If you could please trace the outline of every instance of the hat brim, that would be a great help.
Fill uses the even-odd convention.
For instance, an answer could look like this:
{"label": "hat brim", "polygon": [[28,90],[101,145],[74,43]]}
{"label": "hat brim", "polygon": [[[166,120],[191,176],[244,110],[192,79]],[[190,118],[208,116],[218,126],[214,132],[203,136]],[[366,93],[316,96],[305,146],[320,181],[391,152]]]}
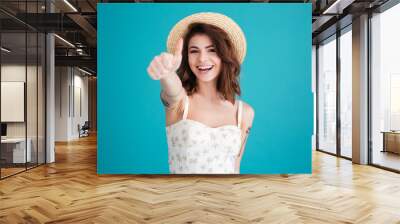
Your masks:
{"label": "hat brim", "polygon": [[168,37],[167,42],[167,46],[168,52],[172,53],[175,52],[176,45],[180,38],[184,37],[190,24],[197,23],[203,23],[215,26],[220,28],[226,32],[233,46],[237,56],[240,63],[242,63],[244,59],[246,54],[247,46],[245,36],[242,30],[237,23],[236,23],[230,18],[222,14],[209,12],[204,12],[200,13],[197,13],[184,18],[177,23],[171,30]]}

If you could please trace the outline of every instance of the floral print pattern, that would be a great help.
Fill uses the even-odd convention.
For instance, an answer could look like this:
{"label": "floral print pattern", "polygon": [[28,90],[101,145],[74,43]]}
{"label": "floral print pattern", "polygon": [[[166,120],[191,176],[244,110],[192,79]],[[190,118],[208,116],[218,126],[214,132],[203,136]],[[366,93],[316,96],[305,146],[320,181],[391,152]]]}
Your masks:
{"label": "floral print pattern", "polygon": [[169,164],[170,172],[174,174],[231,174],[235,173],[235,165],[236,159],[239,154],[241,146],[241,129],[237,126],[231,125],[227,125],[215,128],[209,127],[199,122],[188,119],[183,119],[176,123],[166,127],[169,155]]}

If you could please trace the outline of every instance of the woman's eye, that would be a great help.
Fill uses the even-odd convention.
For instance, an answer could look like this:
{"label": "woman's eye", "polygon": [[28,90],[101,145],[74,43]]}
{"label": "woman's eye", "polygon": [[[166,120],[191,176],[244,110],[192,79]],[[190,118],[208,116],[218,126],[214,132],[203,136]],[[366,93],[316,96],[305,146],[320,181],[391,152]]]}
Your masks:
{"label": "woman's eye", "polygon": [[212,52],[216,52],[216,50],[215,49],[211,49],[208,51]]}
{"label": "woman's eye", "polygon": [[189,51],[189,53],[197,53],[199,51],[195,50],[191,50],[193,51]]}

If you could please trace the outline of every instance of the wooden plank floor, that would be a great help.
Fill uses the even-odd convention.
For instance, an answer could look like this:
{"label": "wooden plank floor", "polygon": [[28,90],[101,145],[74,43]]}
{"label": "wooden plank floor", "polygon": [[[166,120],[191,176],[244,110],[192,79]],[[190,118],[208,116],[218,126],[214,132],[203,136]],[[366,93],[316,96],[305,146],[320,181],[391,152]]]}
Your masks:
{"label": "wooden plank floor", "polygon": [[341,159],[318,152],[313,153],[313,175],[249,175],[229,177],[223,176],[191,176],[187,177],[118,175],[119,176],[97,176],[96,171],[96,137],[91,137],[66,144],[56,144],[56,163],[39,167],[21,174],[0,181],[0,223],[212,223],[383,223],[400,223],[400,175],[369,166],[352,165],[350,161]]}

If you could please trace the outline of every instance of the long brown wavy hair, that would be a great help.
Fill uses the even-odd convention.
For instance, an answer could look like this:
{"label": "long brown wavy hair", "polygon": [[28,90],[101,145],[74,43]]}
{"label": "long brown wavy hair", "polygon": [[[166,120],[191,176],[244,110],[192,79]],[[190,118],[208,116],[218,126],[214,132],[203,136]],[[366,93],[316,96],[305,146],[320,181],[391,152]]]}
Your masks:
{"label": "long brown wavy hair", "polygon": [[182,55],[183,55],[181,64],[177,71],[178,76],[179,76],[188,95],[191,95],[197,91],[197,82],[196,77],[189,66],[188,55],[188,47],[190,39],[197,34],[203,34],[207,35],[215,46],[217,55],[221,58],[221,68],[220,73],[217,78],[217,91],[227,100],[234,104],[236,96],[241,94],[241,91],[239,83],[240,63],[226,32],[215,26],[202,23],[193,23],[188,28],[188,30],[184,38],[184,42]]}

